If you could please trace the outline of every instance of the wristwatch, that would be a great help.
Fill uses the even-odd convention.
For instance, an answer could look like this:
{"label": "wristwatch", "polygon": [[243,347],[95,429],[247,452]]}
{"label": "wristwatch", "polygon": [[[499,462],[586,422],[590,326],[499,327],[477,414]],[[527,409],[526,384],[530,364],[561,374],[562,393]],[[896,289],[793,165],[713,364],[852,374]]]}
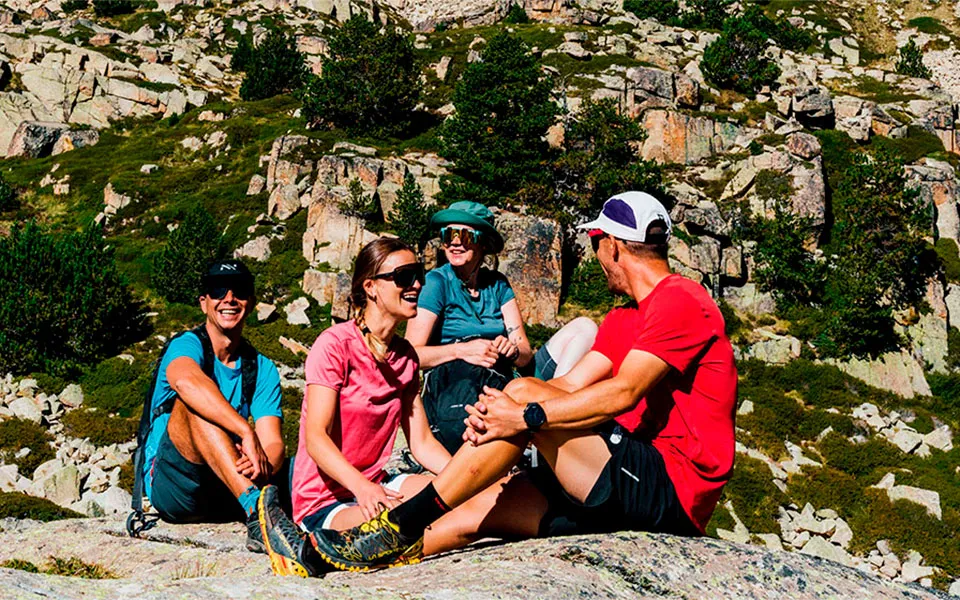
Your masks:
{"label": "wristwatch", "polygon": [[523,417],[528,430],[536,433],[546,423],[547,419],[545,412],[541,405],[539,403],[533,402],[526,405],[523,412]]}

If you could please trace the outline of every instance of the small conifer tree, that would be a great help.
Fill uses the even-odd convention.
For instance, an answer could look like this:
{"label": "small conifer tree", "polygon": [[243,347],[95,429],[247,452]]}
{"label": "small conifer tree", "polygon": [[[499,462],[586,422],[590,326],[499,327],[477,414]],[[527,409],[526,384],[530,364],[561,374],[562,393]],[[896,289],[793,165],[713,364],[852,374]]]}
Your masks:
{"label": "small conifer tree", "polygon": [[418,254],[422,256],[426,246],[433,233],[430,226],[430,219],[436,210],[435,206],[427,205],[424,199],[422,191],[412,174],[408,172],[405,176],[402,189],[398,192],[396,201],[389,215],[389,219],[395,231],[399,238],[417,249]]}
{"label": "small conifer tree", "polygon": [[240,62],[244,66],[246,73],[240,88],[240,97],[245,100],[259,100],[297,90],[302,86],[307,73],[303,54],[297,50],[294,38],[278,30],[274,30],[267,34],[263,41],[255,48],[245,61],[242,57]]}
{"label": "small conifer tree", "polygon": [[921,51],[911,38],[899,51],[899,60],[897,61],[896,68],[897,73],[920,78],[929,79],[932,75],[930,69],[924,65],[922,61],[923,55]]}
{"label": "small conifer tree", "polygon": [[211,261],[221,258],[225,254],[220,231],[212,216],[201,205],[196,205],[186,215],[180,226],[171,233],[166,245],[155,260],[154,267],[153,286],[168,302],[195,303],[198,296],[201,275]]}

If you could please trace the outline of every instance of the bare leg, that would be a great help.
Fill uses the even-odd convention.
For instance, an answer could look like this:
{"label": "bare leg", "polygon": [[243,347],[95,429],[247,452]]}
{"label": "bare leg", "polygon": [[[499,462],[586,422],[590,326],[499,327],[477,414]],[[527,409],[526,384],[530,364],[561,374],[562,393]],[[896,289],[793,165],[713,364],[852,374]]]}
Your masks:
{"label": "bare leg", "polygon": [[561,377],[570,371],[573,367],[592,347],[598,330],[596,323],[587,317],[579,317],[569,322],[547,341],[546,348],[557,364],[554,377]]}
{"label": "bare leg", "polygon": [[188,462],[208,465],[218,477],[238,499],[253,482],[237,472],[235,465],[240,455],[228,433],[224,430],[199,416],[178,398],[174,404],[167,427],[168,434],[175,447]]}

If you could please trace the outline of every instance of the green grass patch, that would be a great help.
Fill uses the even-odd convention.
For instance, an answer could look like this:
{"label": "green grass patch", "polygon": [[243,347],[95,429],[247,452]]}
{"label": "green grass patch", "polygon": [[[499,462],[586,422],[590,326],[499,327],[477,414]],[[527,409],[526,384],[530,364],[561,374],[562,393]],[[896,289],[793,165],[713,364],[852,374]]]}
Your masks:
{"label": "green grass patch", "polygon": [[880,136],[871,137],[870,145],[876,148],[887,147],[903,158],[907,164],[915,163],[921,158],[939,152],[944,152],[944,145],[938,136],[918,126],[910,125],[907,128],[907,135],[903,138],[896,139]]}
{"label": "green grass patch", "polygon": [[920,99],[919,95],[901,92],[898,87],[886,82],[881,81],[868,76],[861,76],[853,80],[853,83],[844,87],[843,92],[866,100],[870,100],[880,104],[906,102],[911,100]]}
{"label": "green grass patch", "polygon": [[30,519],[45,522],[70,518],[80,518],[85,516],[76,512],[59,506],[48,500],[31,496],[17,492],[0,492],[0,518]]}
{"label": "green grass patch", "polygon": [[[32,422],[16,418],[0,421],[0,458],[6,463],[14,463],[18,465],[20,474],[31,477],[38,466],[56,457],[54,449],[50,444],[54,438],[41,426]],[[15,454],[28,447],[30,451],[25,457],[15,458]]]}
{"label": "green grass patch", "polygon": [[66,413],[63,417],[64,431],[67,435],[78,438],[87,438],[97,447],[128,442],[136,436],[139,419],[134,417],[128,418],[111,416],[101,411],[80,408]]}
{"label": "green grass patch", "polygon": [[106,568],[97,564],[88,563],[76,557],[64,558],[55,557],[51,556],[47,564],[42,571],[46,574],[89,579],[116,579],[117,576]]}
{"label": "green grass patch", "polygon": [[599,261],[594,258],[589,258],[584,260],[575,268],[571,277],[566,297],[566,302],[572,303],[589,310],[599,309],[608,310],[623,303],[623,299],[610,292],[607,284],[607,280],[600,265]]}
{"label": "green grass patch", "polygon": [[117,79],[130,83],[147,90],[162,93],[179,89],[179,86],[172,84],[160,82],[156,82],[130,77],[118,77]]}
{"label": "green grass patch", "polygon": [[960,250],[954,240],[949,238],[940,238],[936,242],[934,247],[937,255],[940,259],[943,266],[944,272],[949,282],[956,283],[960,282]]}
{"label": "green grass patch", "polygon": [[[152,364],[146,360],[135,360],[131,363],[119,357],[114,357],[101,362],[82,376],[80,382],[85,394],[84,406],[96,408],[107,413],[116,413],[125,418],[138,416],[152,377]],[[81,430],[85,431],[85,416],[70,417]]]}
{"label": "green grass patch", "polygon": [[730,500],[737,515],[748,529],[754,533],[779,533],[780,529],[776,519],[778,513],[777,508],[789,502],[785,494],[772,483],[772,475],[768,466],[759,460],[740,455],[736,459],[733,476],[724,488],[720,503]]}
{"label": "green grass patch", "polygon": [[10,559],[0,563],[0,567],[24,571],[30,573],[39,573],[40,571],[38,567],[32,563],[28,561],[20,559]]}

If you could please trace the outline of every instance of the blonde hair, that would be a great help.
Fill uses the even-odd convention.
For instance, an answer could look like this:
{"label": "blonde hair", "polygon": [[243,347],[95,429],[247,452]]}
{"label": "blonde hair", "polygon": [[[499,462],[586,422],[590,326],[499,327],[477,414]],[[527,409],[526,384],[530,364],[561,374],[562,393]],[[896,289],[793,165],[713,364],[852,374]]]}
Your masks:
{"label": "blonde hair", "polygon": [[374,358],[379,363],[384,362],[388,346],[386,342],[370,331],[365,322],[365,312],[368,301],[366,293],[363,286],[365,281],[375,276],[390,255],[399,251],[414,252],[407,244],[395,238],[381,237],[369,243],[362,248],[356,259],[351,287],[350,302],[350,312],[356,325],[360,330],[367,346]]}

